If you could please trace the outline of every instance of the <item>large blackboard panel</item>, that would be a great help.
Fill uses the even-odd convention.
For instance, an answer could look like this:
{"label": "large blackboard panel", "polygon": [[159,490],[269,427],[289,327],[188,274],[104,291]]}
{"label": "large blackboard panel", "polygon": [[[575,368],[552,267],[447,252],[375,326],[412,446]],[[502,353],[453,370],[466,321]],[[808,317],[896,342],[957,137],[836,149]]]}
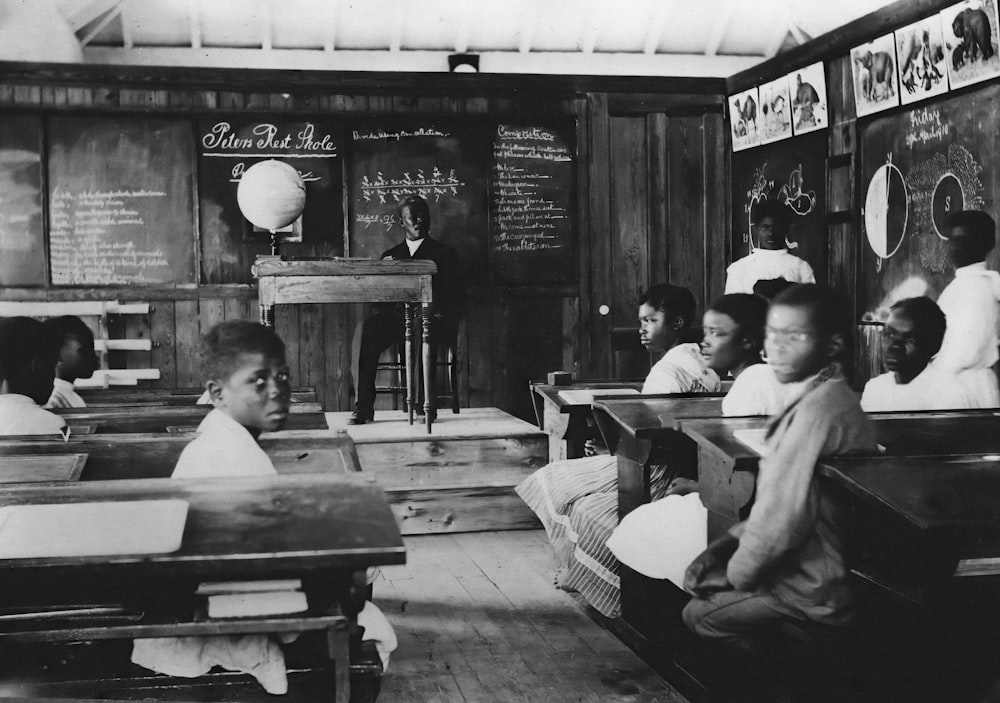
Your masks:
{"label": "large blackboard panel", "polygon": [[451,245],[457,250],[471,285],[488,283],[488,237],[486,181],[489,161],[490,129],[486,124],[440,120],[367,121],[364,126],[349,131],[348,181],[350,252],[351,257],[378,258],[380,253],[404,240],[397,204],[410,194],[421,195],[428,201],[431,218],[430,235]]}
{"label": "large blackboard panel", "polygon": [[491,222],[491,260],[496,282],[502,285],[520,285],[566,283],[575,279],[576,265],[573,246],[573,225],[575,173],[572,128],[557,130],[546,127],[502,124],[497,126],[493,139],[493,162],[490,186]]}
{"label": "large blackboard panel", "polygon": [[43,242],[41,164],[41,121],[38,117],[18,116],[5,116],[0,134],[0,253],[0,286],[41,286],[45,284],[46,263]]}
{"label": "large blackboard panel", "polygon": [[193,188],[192,126],[188,121],[104,116],[88,118],[56,117],[48,119],[50,148],[48,162],[49,232],[51,275],[53,285],[133,285],[195,283],[195,254]]}
{"label": "large blackboard panel", "polygon": [[199,182],[199,212],[202,246],[202,281],[206,283],[252,283],[253,279],[250,268],[258,254],[270,253],[270,237],[268,233],[256,232],[239,210],[236,195],[240,177],[245,170],[259,161],[274,159],[289,163],[298,170],[306,186],[306,202],[301,223],[301,242],[281,243],[281,254],[288,256],[340,256],[344,253],[341,149],[337,127],[329,121],[233,118],[200,121],[198,126]]}
{"label": "large blackboard panel", "polygon": [[[861,131],[861,156],[860,191],[864,212],[861,242],[859,314],[870,319],[884,319],[892,303],[901,298],[922,295],[936,299],[955,273],[947,258],[942,223],[948,212],[959,209],[981,209],[997,217],[994,189],[998,186],[996,157],[1000,150],[996,126],[1000,108],[1000,86],[990,85],[980,90],[922,105],[914,109],[879,117],[865,124]],[[987,262],[995,270],[1000,262],[1000,254],[995,248]]]}
{"label": "large blackboard panel", "polygon": [[754,203],[760,199],[777,200],[786,204],[792,213],[789,250],[809,263],[818,281],[823,281],[827,267],[827,227],[826,180],[827,135],[825,130],[735,153],[732,158],[732,177],[733,259],[739,259],[751,253],[750,211]]}

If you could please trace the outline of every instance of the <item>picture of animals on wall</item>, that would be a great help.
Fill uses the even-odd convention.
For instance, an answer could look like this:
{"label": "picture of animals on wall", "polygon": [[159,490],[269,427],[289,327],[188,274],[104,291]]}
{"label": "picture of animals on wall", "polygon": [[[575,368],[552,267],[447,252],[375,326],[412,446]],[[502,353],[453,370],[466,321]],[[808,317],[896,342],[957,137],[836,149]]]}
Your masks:
{"label": "picture of animals on wall", "polygon": [[946,53],[940,20],[936,15],[895,31],[895,37],[901,101],[904,105],[929,97],[944,93],[948,89]]}
{"label": "picture of animals on wall", "polygon": [[791,100],[788,83],[788,76],[784,76],[776,80],[761,85],[759,89],[760,101],[759,115],[760,119],[760,136],[762,145],[792,136],[791,117],[792,113]]}
{"label": "picture of animals on wall", "polygon": [[899,105],[899,96],[898,79],[895,62],[894,37],[891,33],[863,45],[853,48],[850,53],[855,96],[858,116],[860,117]]}
{"label": "picture of animals on wall", "polygon": [[940,16],[945,47],[945,58],[952,89],[988,79],[1000,74],[1000,55],[998,51],[998,25],[996,0],[968,0],[941,11]]}
{"label": "picture of animals on wall", "polygon": [[824,64],[819,62],[793,72],[788,77],[791,92],[793,133],[798,135],[824,128],[828,125],[827,97]]}
{"label": "picture of animals on wall", "polygon": [[729,110],[732,133],[733,151],[739,151],[760,144],[758,113],[759,95],[756,87],[729,97]]}

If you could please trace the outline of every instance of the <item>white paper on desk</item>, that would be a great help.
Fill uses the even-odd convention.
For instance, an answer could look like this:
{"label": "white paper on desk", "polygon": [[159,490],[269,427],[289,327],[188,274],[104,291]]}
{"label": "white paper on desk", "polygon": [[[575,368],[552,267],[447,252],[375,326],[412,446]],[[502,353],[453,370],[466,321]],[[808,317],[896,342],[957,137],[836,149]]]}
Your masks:
{"label": "white paper on desk", "polygon": [[305,593],[298,591],[278,591],[274,592],[253,592],[212,595],[208,597],[208,617],[215,618],[250,617],[298,613],[308,611],[308,603]]}
{"label": "white paper on desk", "polygon": [[641,393],[633,388],[623,387],[621,388],[582,389],[558,391],[558,394],[561,399],[570,404],[579,405],[589,405],[593,402],[594,398],[599,396],[620,395],[638,395]]}
{"label": "white paper on desk", "polygon": [[734,438],[742,444],[757,454],[761,456],[767,453],[766,440],[766,428],[760,428],[756,429],[741,429],[732,431]]}

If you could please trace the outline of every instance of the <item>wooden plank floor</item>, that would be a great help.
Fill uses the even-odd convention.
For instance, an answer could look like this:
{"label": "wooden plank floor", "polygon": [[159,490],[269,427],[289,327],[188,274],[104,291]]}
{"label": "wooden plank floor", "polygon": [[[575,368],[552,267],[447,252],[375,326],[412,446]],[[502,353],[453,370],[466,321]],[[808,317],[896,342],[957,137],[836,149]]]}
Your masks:
{"label": "wooden plank floor", "polygon": [[327,423],[332,430],[346,430],[356,443],[405,441],[416,440],[420,441],[471,438],[537,436],[547,441],[546,435],[536,426],[495,408],[462,408],[459,414],[452,413],[450,409],[439,410],[438,416],[432,426],[432,434],[428,435],[422,418],[415,419],[413,426],[409,424],[407,414],[400,410],[376,411],[374,422],[361,425],[347,425],[351,412],[325,412]]}
{"label": "wooden plank floor", "polygon": [[427,702],[454,703],[463,701],[488,702],[643,702],[686,703],[685,699],[661,679],[619,640],[592,621],[570,595],[555,587],[551,551],[542,530],[435,535],[406,538],[407,565],[387,567],[375,584],[375,600],[392,622],[400,643],[383,681],[379,703]]}

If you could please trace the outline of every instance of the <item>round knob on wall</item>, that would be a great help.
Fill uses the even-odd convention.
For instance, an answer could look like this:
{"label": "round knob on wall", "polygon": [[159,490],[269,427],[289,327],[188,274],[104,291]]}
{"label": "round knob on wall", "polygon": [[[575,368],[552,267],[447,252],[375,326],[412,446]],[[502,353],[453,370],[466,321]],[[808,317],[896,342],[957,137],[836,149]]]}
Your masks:
{"label": "round knob on wall", "polygon": [[599,315],[606,316],[610,313],[610,309],[608,305],[604,304],[598,308]]}

